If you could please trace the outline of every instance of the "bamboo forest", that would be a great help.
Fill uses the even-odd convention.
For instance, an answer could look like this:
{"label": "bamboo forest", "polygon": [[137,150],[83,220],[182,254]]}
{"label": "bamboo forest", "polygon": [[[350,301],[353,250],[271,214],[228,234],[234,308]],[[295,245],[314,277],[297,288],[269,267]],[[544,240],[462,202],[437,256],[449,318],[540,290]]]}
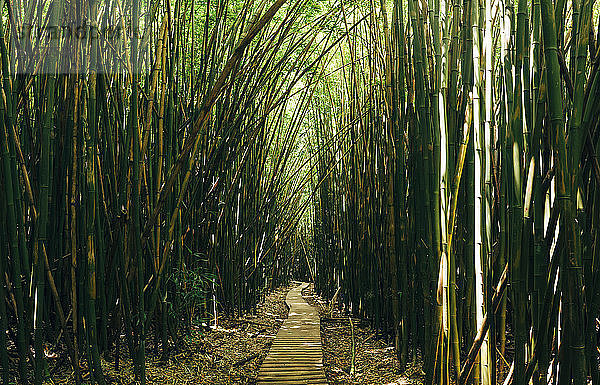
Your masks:
{"label": "bamboo forest", "polygon": [[600,385],[600,4],[592,0],[5,0],[0,6],[0,376],[1,384],[165,384]]}

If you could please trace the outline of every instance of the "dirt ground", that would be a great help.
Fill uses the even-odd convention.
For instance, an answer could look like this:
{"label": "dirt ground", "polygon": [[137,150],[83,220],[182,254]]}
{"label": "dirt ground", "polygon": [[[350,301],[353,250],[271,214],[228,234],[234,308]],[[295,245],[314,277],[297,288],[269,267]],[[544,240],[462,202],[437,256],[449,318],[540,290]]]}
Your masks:
{"label": "dirt ground", "polygon": [[[172,352],[166,362],[161,361],[159,354],[148,348],[147,361],[147,384],[189,385],[212,384],[255,384],[259,369],[270,348],[276,334],[288,313],[284,298],[291,287],[282,287],[267,296],[265,302],[258,305],[257,315],[238,318],[221,317],[217,328],[210,329],[194,328],[185,340],[185,345]],[[313,305],[318,307],[321,318],[321,330],[324,370],[330,384],[336,385],[341,384],[397,385],[422,384],[424,377],[420,361],[402,370],[390,342],[378,336],[365,320],[353,319],[351,327],[350,320],[337,310],[330,313],[326,301],[314,295],[312,284],[303,293],[304,298]],[[112,357],[102,361],[105,378],[109,384],[135,385],[132,362],[124,357],[128,355],[123,342],[119,371],[115,369]],[[49,360],[53,381],[47,384],[74,384],[73,373],[64,360],[61,364]],[[351,373],[352,363],[352,329],[354,333],[355,355],[354,373]]]}
{"label": "dirt ground", "polygon": [[[186,339],[186,345],[173,352],[166,363],[160,361],[160,356],[153,355],[150,348],[147,357],[147,384],[181,385],[220,384],[254,384],[260,367],[269,350],[276,333],[287,316],[288,310],[285,304],[285,296],[291,287],[282,287],[267,296],[265,303],[259,304],[256,316],[246,316],[242,318],[220,318],[218,328],[207,331],[196,327]],[[131,360],[122,359],[119,371],[115,370],[114,363],[102,359],[103,369],[108,384],[135,385]],[[63,364],[60,368],[51,367],[53,381],[47,384],[75,384],[71,369]],[[121,357],[128,355],[124,346]]]}

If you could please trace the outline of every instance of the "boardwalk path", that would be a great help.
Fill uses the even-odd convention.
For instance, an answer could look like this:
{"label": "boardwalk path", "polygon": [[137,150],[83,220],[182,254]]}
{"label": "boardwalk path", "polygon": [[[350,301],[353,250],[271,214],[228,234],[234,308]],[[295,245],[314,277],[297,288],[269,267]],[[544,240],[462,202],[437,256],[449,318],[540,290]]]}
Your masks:
{"label": "boardwalk path", "polygon": [[290,309],[288,317],[281,327],[266,358],[263,363],[258,376],[258,385],[269,384],[327,384],[322,365],[322,353],[320,333],[320,324],[318,311],[307,303],[301,296],[301,291],[309,285],[305,283],[289,291],[286,301]]}

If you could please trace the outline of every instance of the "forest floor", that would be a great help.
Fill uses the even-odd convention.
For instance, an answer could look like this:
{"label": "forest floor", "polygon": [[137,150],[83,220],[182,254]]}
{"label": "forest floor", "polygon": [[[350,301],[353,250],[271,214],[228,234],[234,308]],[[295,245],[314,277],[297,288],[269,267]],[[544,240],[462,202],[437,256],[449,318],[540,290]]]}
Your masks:
{"label": "forest floor", "polygon": [[[330,384],[334,385],[343,384],[367,384],[396,385],[423,384],[424,374],[421,369],[422,363],[418,361],[403,370],[397,358],[391,342],[379,337],[375,330],[366,321],[354,318],[351,326],[349,318],[334,307],[330,313],[328,301],[315,296],[312,284],[303,291],[304,298],[312,305],[318,307],[321,318],[321,336],[324,355],[323,362],[325,373]],[[352,347],[352,329],[354,329],[355,359],[354,375],[351,375]]]}
{"label": "forest floor", "polygon": [[[185,385],[216,384],[254,384],[260,367],[270,348],[276,334],[288,313],[284,298],[291,287],[281,287],[267,296],[264,303],[259,304],[255,315],[240,317],[220,317],[218,328],[206,331],[199,327],[193,329],[190,335],[185,338],[185,346],[180,347],[169,355],[168,362],[161,362],[159,353],[149,344],[147,355],[147,384]],[[113,359],[109,357],[109,361],[102,360],[104,374],[108,384],[131,385],[135,384],[131,360],[121,359],[120,370],[115,370]],[[50,365],[53,381],[47,384],[74,384],[71,368],[64,365]],[[120,355],[129,355],[124,346]]]}
{"label": "forest floor", "polygon": [[[194,327],[189,335],[184,338],[185,343],[170,353],[167,362],[161,361],[161,353],[150,338],[148,342],[146,368],[148,384],[191,385],[209,384],[213,385],[228,384],[254,384],[263,361],[267,355],[276,334],[289,312],[285,304],[286,294],[292,286],[281,287],[267,296],[264,302],[258,305],[256,314],[239,317],[219,316],[219,327],[208,330],[201,327]],[[345,384],[396,385],[422,384],[424,379],[420,360],[402,371],[390,341],[380,337],[367,321],[354,318],[352,327],[348,319],[335,306],[330,313],[327,301],[314,295],[312,283],[302,294],[309,303],[318,308],[321,319],[321,332],[324,370],[330,384],[335,385]],[[114,350],[102,358],[103,371],[108,384],[131,385],[136,384],[133,373],[133,366],[128,356],[125,340],[121,344],[121,355],[120,366],[117,371],[114,362]],[[64,359],[48,360],[53,379],[46,384],[74,384],[73,372]],[[352,353],[352,329],[354,329],[355,355],[355,373],[350,375]]]}

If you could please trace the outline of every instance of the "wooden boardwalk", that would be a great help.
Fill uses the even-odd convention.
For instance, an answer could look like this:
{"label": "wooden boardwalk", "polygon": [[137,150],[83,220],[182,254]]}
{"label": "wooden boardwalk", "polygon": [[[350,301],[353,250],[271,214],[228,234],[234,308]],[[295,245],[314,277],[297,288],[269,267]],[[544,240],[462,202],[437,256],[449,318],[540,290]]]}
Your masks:
{"label": "wooden boardwalk", "polygon": [[269,353],[262,365],[257,380],[259,385],[266,384],[328,384],[322,366],[322,353],[320,333],[320,321],[317,309],[311,306],[302,298],[301,291],[309,285],[305,283],[289,291],[286,301],[290,308],[288,317],[284,322],[275,338]]}

